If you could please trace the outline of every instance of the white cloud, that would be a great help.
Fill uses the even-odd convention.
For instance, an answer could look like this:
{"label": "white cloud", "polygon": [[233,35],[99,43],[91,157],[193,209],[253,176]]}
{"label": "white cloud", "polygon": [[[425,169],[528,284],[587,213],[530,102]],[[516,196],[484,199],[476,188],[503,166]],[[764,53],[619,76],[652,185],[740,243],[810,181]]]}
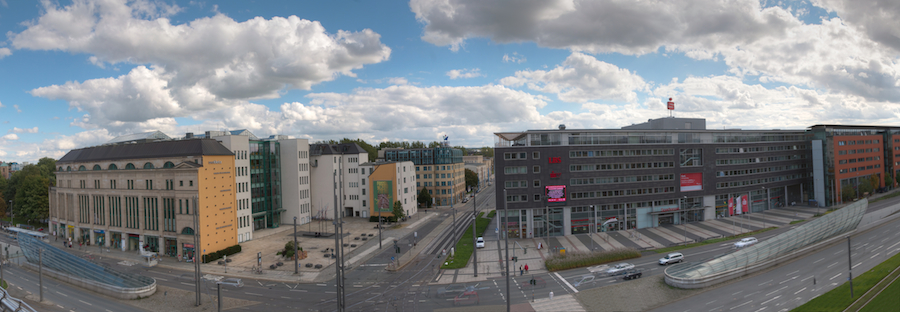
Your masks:
{"label": "white cloud", "polygon": [[504,78],[499,81],[503,84],[516,87],[526,85],[530,89],[550,93],[555,93],[562,101],[583,103],[592,100],[603,99],[626,101],[634,101],[638,98],[635,91],[644,89],[647,85],[641,77],[626,69],[598,60],[591,56],[576,52],[571,54],[561,65],[547,71],[540,70],[516,72],[514,76]]}
{"label": "white cloud", "polygon": [[502,59],[504,63],[510,63],[508,62],[517,63],[523,63],[527,61],[527,59],[522,55],[520,55],[516,52],[514,52],[511,57],[509,54],[504,54],[503,58]]}
{"label": "white cloud", "polygon": [[887,46],[891,48],[895,51],[900,51],[900,26],[897,22],[900,17],[900,3],[894,0],[872,0],[862,1],[840,0],[811,0],[812,4],[837,13],[846,24],[864,34],[871,40]]}
{"label": "white cloud", "polygon": [[408,82],[406,78],[399,77],[389,78],[389,83],[395,85],[404,85],[408,84]]}
{"label": "white cloud", "polygon": [[8,48],[0,48],[0,59],[2,59],[7,56],[12,55],[12,53],[10,49]]}
{"label": "white cloud", "polygon": [[69,101],[71,107],[90,112],[93,123],[104,126],[117,121],[140,122],[158,118],[182,117],[194,112],[234,106],[255,99],[279,97],[284,89],[309,89],[315,84],[332,80],[341,75],[355,77],[353,70],[368,64],[383,62],[389,58],[391,49],[380,42],[380,35],[368,29],[354,32],[340,30],[329,34],[319,22],[301,19],[295,16],[266,19],[259,17],[240,23],[222,14],[201,18],[182,24],[172,24],[168,17],[178,12],[180,8],[150,1],[124,2],[77,1],[69,6],[59,7],[48,1],[43,3],[45,13],[19,34],[8,34],[13,46],[18,49],[53,50],[91,54],[90,61],[99,66],[103,64],[131,63],[139,65],[125,75],[49,86],[32,90],[32,95]]}
{"label": "white cloud", "polygon": [[473,69],[455,69],[449,71],[445,74],[451,78],[449,79],[468,78],[472,78],[485,76],[480,73],[480,69],[475,68]]}
{"label": "white cloud", "polygon": [[10,133],[38,133],[39,129],[38,127],[28,128],[24,128],[24,129],[16,127],[12,128],[14,129],[9,130]]}
{"label": "white cloud", "polygon": [[514,0],[498,1],[460,0],[412,0],[410,6],[418,20],[426,25],[422,40],[441,46],[447,46],[456,51],[467,38],[484,37],[500,43],[532,41],[543,47],[563,48],[594,53],[616,52],[626,54],[642,54],[655,52],[660,47],[679,42],[693,42],[711,49],[716,47],[750,43],[763,36],[776,34],[797,21],[785,10],[777,7],[761,8],[758,0],[719,1],[715,0],[703,0],[683,2],[631,1]]}
{"label": "white cloud", "polygon": [[13,107],[16,111],[17,113],[21,113],[22,111],[17,104],[14,104]]}
{"label": "white cloud", "polygon": [[0,139],[5,140],[13,141],[19,139],[18,135],[15,134],[15,133],[11,133],[0,137]]}

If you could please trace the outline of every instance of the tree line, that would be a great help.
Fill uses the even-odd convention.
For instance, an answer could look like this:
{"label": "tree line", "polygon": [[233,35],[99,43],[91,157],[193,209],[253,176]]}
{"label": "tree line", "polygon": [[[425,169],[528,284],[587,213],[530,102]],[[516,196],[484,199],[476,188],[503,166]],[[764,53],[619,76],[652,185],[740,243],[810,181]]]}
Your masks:
{"label": "tree line", "polygon": [[[437,141],[433,141],[427,144],[420,141],[408,142],[410,141],[389,141],[381,142],[376,145],[370,144],[361,139],[354,139],[345,138],[338,140],[319,141],[315,144],[332,144],[355,143],[364,149],[368,154],[368,159],[371,163],[376,160],[378,156],[378,150],[389,148],[402,148],[406,149],[431,148],[440,147],[441,143]],[[478,153],[474,153],[477,155],[482,155],[486,157],[493,157],[493,148],[486,146],[480,148]],[[463,155],[468,155],[468,149],[461,146],[453,146],[453,148],[462,150]]]}
{"label": "tree line", "polygon": [[[4,216],[12,214],[17,219],[24,219],[30,221],[39,221],[49,218],[49,188],[56,184],[56,161],[51,158],[44,157],[36,164],[28,164],[19,171],[14,172],[9,179],[0,178],[0,215]],[[8,207],[11,199],[13,207]]]}

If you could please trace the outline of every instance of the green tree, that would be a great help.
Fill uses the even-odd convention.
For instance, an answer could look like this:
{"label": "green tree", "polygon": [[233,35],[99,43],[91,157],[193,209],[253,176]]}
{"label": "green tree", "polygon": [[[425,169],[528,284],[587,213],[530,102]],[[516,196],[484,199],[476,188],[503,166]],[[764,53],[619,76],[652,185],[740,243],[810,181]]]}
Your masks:
{"label": "green tree", "polygon": [[486,157],[494,157],[494,149],[490,147],[486,146],[481,148],[481,154]]}
{"label": "green tree", "polygon": [[423,187],[418,196],[417,200],[420,205],[424,207],[430,208],[432,204],[432,197],[430,193],[428,192],[427,188]]}
{"label": "green tree", "polygon": [[900,183],[900,174],[895,174],[894,178],[896,183]]}
{"label": "green tree", "polygon": [[881,179],[879,174],[874,174],[869,177],[869,179],[873,189],[879,188]]}
{"label": "green tree", "polygon": [[478,184],[479,179],[477,173],[469,169],[465,169],[465,180],[466,186],[467,188],[476,187]]}
{"label": "green tree", "polygon": [[411,144],[411,148],[426,148],[426,146],[423,142],[419,141],[416,141]]}
{"label": "green tree", "polygon": [[856,193],[854,188],[850,185],[845,185],[842,189],[841,191],[841,195],[842,201],[847,202],[851,201],[856,198]]}
{"label": "green tree", "polygon": [[433,148],[440,147],[441,145],[441,143],[437,141],[433,141],[428,144],[428,148]]}
{"label": "green tree", "polygon": [[393,210],[393,214],[398,221],[403,218],[405,217],[405,212],[403,208],[402,204],[399,200],[394,203]]}
{"label": "green tree", "polygon": [[15,216],[31,220],[39,220],[49,218],[49,188],[55,184],[56,180],[55,173],[56,167],[56,160],[46,157],[39,160],[38,164],[29,164],[23,167],[22,170],[15,172],[7,182],[2,196],[7,202],[10,198],[14,201],[11,209]]}
{"label": "green tree", "polygon": [[858,191],[857,196],[862,198],[863,194],[867,193],[871,194],[873,190],[874,189],[870,179],[864,178],[860,178],[862,179],[859,179]]}
{"label": "green tree", "polygon": [[288,241],[284,246],[284,248],[279,254],[286,258],[292,258],[295,252],[294,242],[292,241]]}

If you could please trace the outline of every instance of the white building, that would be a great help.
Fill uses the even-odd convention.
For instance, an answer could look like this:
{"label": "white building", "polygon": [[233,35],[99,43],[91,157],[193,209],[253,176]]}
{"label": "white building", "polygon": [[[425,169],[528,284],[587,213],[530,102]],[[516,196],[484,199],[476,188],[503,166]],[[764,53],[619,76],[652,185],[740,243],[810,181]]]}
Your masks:
{"label": "white building", "polygon": [[355,143],[343,143],[341,144],[313,144],[309,146],[310,155],[309,164],[311,168],[310,177],[316,183],[311,186],[312,198],[312,217],[316,219],[334,219],[335,200],[344,217],[368,217],[367,211],[363,206],[365,194],[364,188],[366,175],[361,172],[359,164],[368,161],[368,153]]}

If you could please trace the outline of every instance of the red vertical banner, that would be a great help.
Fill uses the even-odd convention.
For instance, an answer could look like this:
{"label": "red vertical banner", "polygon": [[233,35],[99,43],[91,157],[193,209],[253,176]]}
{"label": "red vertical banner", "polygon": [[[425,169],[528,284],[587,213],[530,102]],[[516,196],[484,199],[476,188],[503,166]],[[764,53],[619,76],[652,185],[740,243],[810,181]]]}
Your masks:
{"label": "red vertical banner", "polygon": [[675,108],[675,104],[672,100],[672,98],[669,98],[669,101],[667,103],[667,109],[670,110],[674,110]]}
{"label": "red vertical banner", "polygon": [[749,212],[748,197],[748,195],[742,195],[741,197],[742,211],[745,213]]}
{"label": "red vertical banner", "polygon": [[734,198],[730,197],[728,199],[728,210],[729,216],[733,216],[734,214]]}

